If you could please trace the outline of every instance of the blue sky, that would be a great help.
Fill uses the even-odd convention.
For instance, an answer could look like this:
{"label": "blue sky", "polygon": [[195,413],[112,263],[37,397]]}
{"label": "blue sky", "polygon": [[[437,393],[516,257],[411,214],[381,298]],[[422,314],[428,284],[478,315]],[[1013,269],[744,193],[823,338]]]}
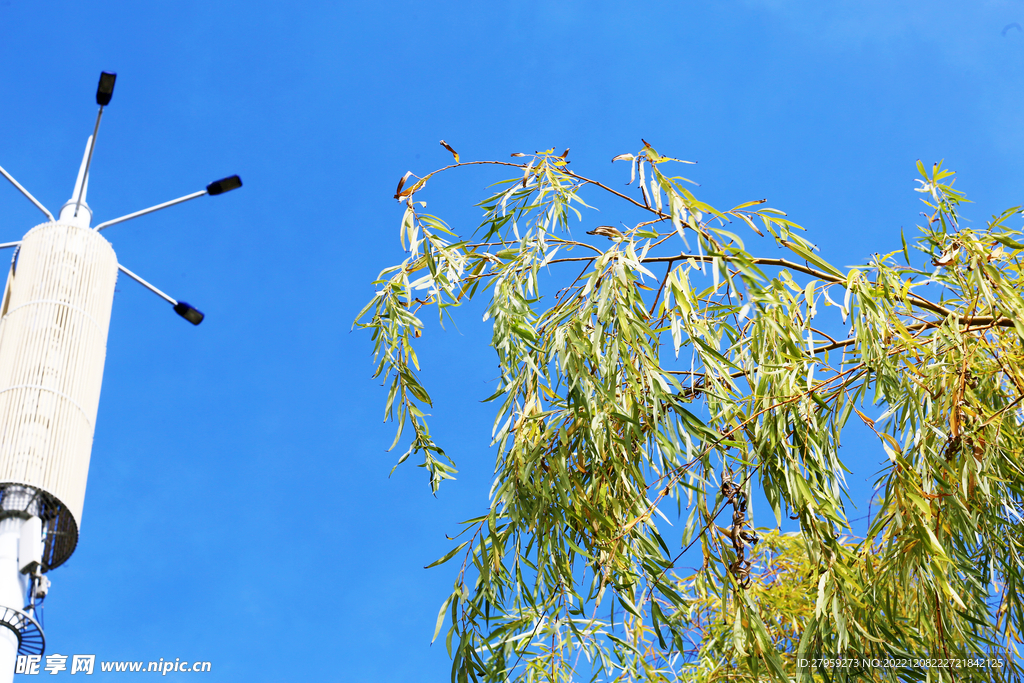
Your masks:
{"label": "blue sky", "polygon": [[[492,410],[481,403],[496,372],[486,329],[474,314],[446,332],[429,330],[420,353],[435,401],[435,435],[459,464],[459,479],[431,497],[423,469],[402,466],[390,479],[392,426],[381,423],[384,392],[371,377],[370,338],[349,328],[381,268],[401,259],[394,185],[407,170],[424,173],[449,162],[442,137],[467,159],[506,158],[510,152],[570,147],[574,171],[621,184],[629,170],[608,163],[612,155],[638,151],[643,136],[662,152],[701,162],[687,174],[702,184],[699,197],[723,206],[763,197],[809,229],[825,256],[843,265],[899,247],[898,231],[917,221],[914,162],[944,159],[974,203],[965,213],[975,221],[1024,201],[1024,31],[1024,0],[956,2],[729,0],[714,2],[304,2],[39,2],[0,0],[0,55],[5,102],[0,112],[0,163],[53,211],[68,198],[95,112],[92,96],[100,70],[118,72],[117,90],[103,120],[88,196],[97,222],[171,199],[235,172],[246,187],[105,230],[125,266],[208,314],[195,329],[154,296],[123,277],[118,283],[80,544],[70,562],[54,571],[45,615],[49,652],[96,655],[100,660],[211,660],[210,680],[447,680],[449,662],[442,643],[429,646],[436,612],[453,580],[449,568],[422,570],[450,547],[444,536],[485,505],[494,453],[488,449]],[[477,202],[498,175],[470,171],[433,183],[422,198],[459,228],[476,224]],[[13,188],[0,184],[0,241],[16,240],[43,218]],[[876,462],[876,452],[848,456]]]}

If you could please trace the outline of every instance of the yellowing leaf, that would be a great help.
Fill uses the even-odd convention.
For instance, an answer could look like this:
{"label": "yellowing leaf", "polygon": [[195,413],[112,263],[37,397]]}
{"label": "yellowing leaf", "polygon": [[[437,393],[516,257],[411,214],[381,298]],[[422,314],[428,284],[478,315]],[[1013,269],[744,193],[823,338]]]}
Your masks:
{"label": "yellowing leaf", "polygon": [[452,154],[456,162],[459,163],[459,156],[457,152],[447,143],[443,140],[441,140],[440,143],[442,146]]}

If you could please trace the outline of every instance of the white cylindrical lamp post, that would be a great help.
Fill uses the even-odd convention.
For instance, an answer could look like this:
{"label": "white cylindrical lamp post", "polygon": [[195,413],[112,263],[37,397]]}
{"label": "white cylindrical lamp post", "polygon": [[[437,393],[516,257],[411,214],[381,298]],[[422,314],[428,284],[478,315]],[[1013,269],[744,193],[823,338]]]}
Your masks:
{"label": "white cylindrical lamp post", "polygon": [[[8,628],[0,630],[0,681],[13,676],[16,654],[33,652],[25,643],[27,572],[46,572],[67,560],[77,545],[102,378],[118,263],[112,247],[102,235],[89,227],[91,213],[83,200],[87,179],[84,159],[73,198],[62,210],[58,219],[36,226],[25,235],[12,263],[0,309],[0,624]],[[39,558],[18,557],[23,528],[41,537],[24,540],[40,547]],[[34,517],[42,523],[23,524]]]}
{"label": "white cylindrical lamp post", "polygon": [[17,246],[0,304],[0,683],[12,681],[20,655],[41,655],[46,647],[42,631],[34,618],[35,600],[45,596],[49,582],[43,574],[67,561],[78,542],[95,423],[97,415],[114,290],[119,270],[170,303],[176,313],[196,326],[205,318],[197,308],[169,296],[118,263],[112,247],[99,233],[104,228],[206,195],[216,196],[243,186],[237,174],[213,182],[200,191],[90,227],[92,214],[86,200],[93,147],[103,113],[112,96],[115,74],[102,73],[95,98],[100,109],[81,164],[72,198],[63,206],[57,219],[2,167],[0,173],[50,219],[29,231],[20,242],[0,245],[6,247]]}

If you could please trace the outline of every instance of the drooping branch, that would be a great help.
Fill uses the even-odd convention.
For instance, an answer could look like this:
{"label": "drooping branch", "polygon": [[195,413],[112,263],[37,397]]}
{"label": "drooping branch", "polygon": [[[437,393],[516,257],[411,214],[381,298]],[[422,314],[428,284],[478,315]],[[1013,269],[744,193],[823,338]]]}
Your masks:
{"label": "drooping branch", "polygon": [[[455,675],[493,683],[540,673],[569,681],[577,672],[566,653],[578,647],[610,671],[635,671],[646,680],[706,681],[810,680],[793,659],[798,644],[815,651],[865,648],[896,638],[906,647],[966,656],[978,650],[968,631],[998,642],[1000,624],[1024,624],[1021,600],[1002,590],[1008,616],[993,619],[971,577],[979,555],[992,556],[992,579],[1024,583],[1009,551],[991,539],[1007,538],[1007,505],[1024,501],[1019,459],[1022,352],[1017,334],[985,333],[1024,317],[1014,263],[990,250],[993,237],[1019,254],[1015,233],[946,235],[938,226],[956,225],[956,196],[938,168],[922,176],[938,212],[917,241],[941,274],[897,267],[889,257],[848,272],[832,266],[774,209],[715,211],[657,168],[665,160],[646,144],[632,164],[642,186],[643,202],[567,169],[566,154],[540,153],[527,163],[457,161],[395,192],[408,205],[401,228],[411,256],[378,279],[383,290],[368,307],[382,371],[394,377],[389,399],[417,426],[415,444],[434,480],[447,473],[426,427],[425,394],[412,346],[426,329],[415,317],[419,303],[436,303],[450,313],[484,291],[500,373],[493,436],[499,454],[487,512],[466,524],[471,539],[434,564],[462,555],[462,566],[437,623],[450,611]],[[740,488],[760,486],[776,512],[796,509],[799,534],[775,536],[770,568],[738,577],[735,537],[731,550],[715,533],[718,468],[744,467]],[[865,541],[837,537],[847,523],[838,438],[854,408],[872,428],[893,465],[881,473],[885,497]],[[484,202],[479,242],[454,235],[440,218],[418,214],[412,198],[436,172],[476,164],[515,167],[517,172]],[[567,227],[587,185],[648,214],[631,228],[590,231],[615,242],[595,245],[573,239]],[[794,259],[753,256],[725,227],[742,219],[760,236],[755,218]],[[844,288],[852,338],[824,333],[816,318],[835,284]],[[678,501],[685,526],[662,535],[654,524],[666,497]],[[685,344],[694,358],[688,371],[662,368],[662,350],[670,332],[676,353]],[[603,619],[597,610],[607,589],[628,620]],[[911,291],[917,277],[944,289],[938,303]],[[669,241],[696,232],[698,254],[674,253]],[[696,555],[691,577],[674,574],[687,551]],[[860,411],[868,400],[888,407],[873,421]],[[537,276],[546,265],[577,264],[552,278]],[[675,263],[717,264],[710,274]],[[841,360],[814,357],[841,348]],[[585,257],[565,253],[576,246],[590,251]],[[646,267],[666,263],[661,278]],[[864,606],[887,604],[885,615]]]}

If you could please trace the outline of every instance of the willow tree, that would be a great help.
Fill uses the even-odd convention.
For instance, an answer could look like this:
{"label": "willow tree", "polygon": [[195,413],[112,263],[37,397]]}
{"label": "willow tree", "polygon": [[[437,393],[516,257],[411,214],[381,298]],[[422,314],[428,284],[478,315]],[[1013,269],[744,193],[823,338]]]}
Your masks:
{"label": "willow tree", "polygon": [[[471,300],[483,298],[501,376],[493,393],[496,466],[489,508],[466,523],[457,545],[436,562],[454,573],[454,588],[440,609],[435,637],[445,631],[454,681],[685,680],[1013,680],[1021,674],[1016,652],[1022,636],[1022,400],[1024,396],[1024,329],[1019,206],[994,216],[983,229],[962,226],[951,171],[917,164],[927,217],[916,236],[893,235],[894,252],[870,255],[857,267],[834,266],[784,213],[753,200],[724,211],[703,203],[671,169],[685,162],[659,155],[646,141],[638,154],[620,154],[634,187],[624,193],[569,170],[567,157],[550,150],[510,161],[461,162],[455,163],[423,177],[404,176],[394,196],[405,206],[399,234],[408,256],[383,272],[356,324],[373,332],[376,372],[387,388],[386,414],[411,443],[403,456],[421,458],[434,490],[456,470],[428,429],[429,392],[420,380],[415,345],[428,309],[450,317]],[[427,180],[472,164],[486,164],[513,174],[482,202],[483,223],[464,234],[424,210]],[[875,434],[880,467],[867,533],[854,534],[841,440],[845,427],[860,422]],[[814,660],[839,653],[858,657],[951,659],[951,667],[837,668]],[[752,520],[753,500],[767,501]]]}

